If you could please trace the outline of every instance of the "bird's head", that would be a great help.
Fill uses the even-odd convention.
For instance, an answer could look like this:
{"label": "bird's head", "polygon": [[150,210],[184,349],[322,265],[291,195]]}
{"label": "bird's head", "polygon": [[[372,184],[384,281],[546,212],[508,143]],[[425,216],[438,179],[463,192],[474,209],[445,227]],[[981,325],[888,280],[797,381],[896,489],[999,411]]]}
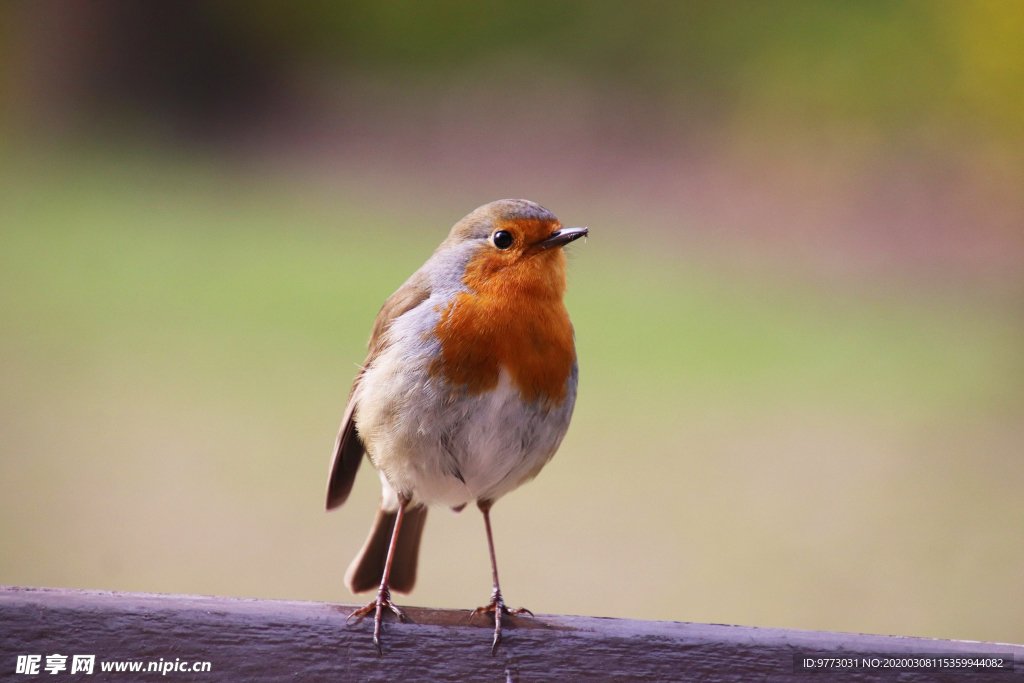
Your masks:
{"label": "bird's head", "polygon": [[483,294],[509,294],[562,297],[566,284],[565,270],[566,258],[561,247],[589,233],[586,227],[563,228],[554,214],[534,202],[520,199],[506,199],[489,203],[476,209],[456,224],[441,248],[469,249],[462,281],[470,290]]}

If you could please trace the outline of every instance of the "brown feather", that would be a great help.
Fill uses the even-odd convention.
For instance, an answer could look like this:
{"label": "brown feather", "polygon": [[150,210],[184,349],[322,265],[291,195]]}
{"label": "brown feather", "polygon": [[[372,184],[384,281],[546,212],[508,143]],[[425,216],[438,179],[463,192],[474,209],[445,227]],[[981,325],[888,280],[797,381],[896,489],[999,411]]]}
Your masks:
{"label": "brown feather", "polygon": [[385,334],[394,320],[403,314],[418,306],[430,296],[429,282],[426,277],[417,272],[405,283],[389,297],[380,310],[374,322],[368,346],[369,352],[364,367],[369,365],[372,361],[387,345],[387,339]]}
{"label": "brown feather", "polygon": [[353,416],[356,402],[352,398],[362,373],[361,371],[354,381],[336,442],[330,469],[327,491],[326,509],[331,510],[343,504],[349,495],[364,453],[364,447],[356,432]]}
{"label": "brown feather", "polygon": [[[383,505],[378,510],[376,518],[364,545],[346,572],[345,583],[351,592],[358,593],[377,588],[381,582],[397,512],[384,510]],[[389,579],[389,587],[396,592],[409,593],[415,585],[419,550],[428,509],[422,506],[406,508],[396,546]]]}
{"label": "brown feather", "polygon": [[[353,418],[356,409],[355,392],[362,374],[362,369],[357,375],[352,387],[336,441],[330,469],[327,491],[326,508],[330,510],[343,505],[350,493],[365,449],[358,435]],[[429,297],[430,291],[425,278],[416,273],[384,303],[375,320],[368,345],[369,351],[362,367],[368,367],[376,357],[387,345],[387,331],[394,319],[417,306]]]}

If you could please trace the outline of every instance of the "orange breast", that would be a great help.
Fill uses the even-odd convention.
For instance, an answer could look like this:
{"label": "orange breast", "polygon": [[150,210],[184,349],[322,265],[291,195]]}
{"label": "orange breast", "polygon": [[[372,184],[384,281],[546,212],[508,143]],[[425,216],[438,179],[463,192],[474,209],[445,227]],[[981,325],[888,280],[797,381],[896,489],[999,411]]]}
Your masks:
{"label": "orange breast", "polygon": [[559,248],[517,260],[513,263],[502,262],[496,270],[496,261],[485,256],[470,262],[463,280],[471,291],[460,293],[445,305],[435,331],[441,342],[441,356],[431,365],[431,375],[442,376],[452,384],[464,387],[471,394],[482,393],[497,387],[501,368],[505,367],[524,400],[559,404],[566,398],[568,381],[575,358],[572,326],[563,301],[565,286],[565,256]]}

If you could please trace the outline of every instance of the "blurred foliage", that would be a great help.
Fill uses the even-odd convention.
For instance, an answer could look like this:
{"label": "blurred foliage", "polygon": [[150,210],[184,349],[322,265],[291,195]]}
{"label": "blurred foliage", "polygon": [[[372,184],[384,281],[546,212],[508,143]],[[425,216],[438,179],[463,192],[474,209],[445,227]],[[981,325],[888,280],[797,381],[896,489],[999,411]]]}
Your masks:
{"label": "blurred foliage", "polygon": [[[608,218],[570,252],[569,307],[578,337],[582,388],[571,430],[559,453],[538,479],[501,502],[495,521],[504,580],[516,601],[549,612],[1015,641],[1024,637],[1020,616],[1024,461],[1020,456],[1024,422],[1019,306],[965,291],[956,297],[891,288],[829,287],[707,267],[658,243],[656,255],[635,244],[630,223]],[[292,180],[229,175],[216,165],[100,152],[0,159],[0,534],[0,583],[349,601],[339,583],[343,569],[363,540],[379,495],[378,480],[366,465],[344,510],[323,514],[324,478],[337,423],[379,304],[429,254],[458,214],[435,220],[407,206],[369,202],[348,182],[320,189]],[[414,604],[472,607],[490,591],[488,560],[479,515],[437,510],[428,526]]]}
{"label": "blurred foliage", "polygon": [[[0,3],[0,105],[9,97],[11,71],[10,64],[11,59],[12,25],[13,25],[11,8],[9,3]],[[5,114],[4,107],[0,106],[0,118]]]}
{"label": "blurred foliage", "polygon": [[[983,255],[1019,225],[1019,176],[995,163],[1024,149],[1024,3],[1017,0],[692,2],[527,0],[486,2],[196,0],[144,4],[134,0],[0,2],[0,88],[54,150],[18,149],[24,135],[0,136],[0,366],[0,583],[337,600],[341,571],[364,537],[380,487],[367,470],[343,514],[322,514],[323,479],[338,420],[377,308],[475,201],[522,192],[595,229],[592,241],[573,247],[568,304],[577,330],[582,372],[580,401],[567,442],[542,476],[502,505],[503,576],[516,600],[544,611],[1005,640],[1021,640],[1023,498],[1024,370],[1019,286],[1009,301],[978,286],[919,291],[905,254],[932,246]],[[710,120],[726,129],[708,156],[726,157],[735,140],[795,131],[798,153],[820,138],[807,130],[835,125],[841,139],[899,155],[921,138],[940,152],[920,159],[774,157],[705,165],[701,159],[630,159],[597,125],[585,148],[561,132],[586,124],[571,106],[580,92],[612,116],[650,111],[677,125]],[[471,606],[491,588],[479,517],[437,514],[429,527],[416,603]],[[311,141],[296,145],[280,120],[252,130],[258,143],[299,149],[300,162],[272,154],[192,159],[187,134],[138,157],[132,131],[199,130],[207,142],[236,134],[259,107],[295,121]],[[907,272],[907,286],[843,282],[842,267],[877,254],[884,267]],[[96,152],[63,148],[61,125],[109,121]],[[473,165],[518,144],[524,135],[538,139],[512,171]],[[789,271],[807,253],[823,253],[828,285]],[[729,220],[765,230],[746,266],[746,242],[730,241]],[[450,128],[437,131],[432,106],[476,102]],[[630,142],[662,142],[637,119]],[[561,155],[573,161],[546,175],[535,170]],[[348,108],[318,99],[322,91],[355,101]],[[514,102],[493,124],[480,113]],[[337,124],[353,112],[373,125]],[[195,121],[192,129],[165,124],[176,116]],[[369,92],[393,101],[377,110]]]}
{"label": "blurred foliage", "polygon": [[381,76],[415,78],[498,69],[514,85],[528,79],[557,80],[562,73],[587,80],[596,87],[613,85],[710,113],[774,112],[782,125],[799,125],[822,120],[866,124],[891,133],[913,128],[973,129],[1001,139],[1024,136],[1024,3],[1013,0],[914,2],[906,0],[715,2],[521,0],[418,2],[412,0],[329,2],[310,0],[299,2],[225,0],[205,6],[211,17],[252,40],[294,57]]}

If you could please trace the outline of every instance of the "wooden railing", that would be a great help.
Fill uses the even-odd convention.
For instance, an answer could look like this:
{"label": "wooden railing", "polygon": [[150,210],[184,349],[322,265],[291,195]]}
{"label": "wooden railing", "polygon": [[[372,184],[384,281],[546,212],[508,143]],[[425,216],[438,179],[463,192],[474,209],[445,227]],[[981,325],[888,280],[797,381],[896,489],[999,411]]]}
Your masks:
{"label": "wooden railing", "polygon": [[[468,612],[405,607],[409,623],[398,623],[389,615],[383,629],[384,657],[379,657],[370,637],[371,623],[345,624],[353,605],[211,597],[0,587],[0,680],[223,681],[460,681],[760,681],[968,681],[972,683],[1024,681],[1024,646],[990,643],[684,623],[544,615],[510,618],[497,654],[491,655],[492,621],[479,617],[470,622]],[[911,670],[912,660],[979,658],[1002,660],[1004,668]],[[75,655],[93,655],[92,674],[71,671]],[[64,667],[51,675],[46,667],[53,655],[65,656]],[[824,668],[836,660],[859,665],[853,671]],[[118,666],[128,670],[137,661],[141,672],[107,670]],[[886,660],[904,667],[885,668]]]}

